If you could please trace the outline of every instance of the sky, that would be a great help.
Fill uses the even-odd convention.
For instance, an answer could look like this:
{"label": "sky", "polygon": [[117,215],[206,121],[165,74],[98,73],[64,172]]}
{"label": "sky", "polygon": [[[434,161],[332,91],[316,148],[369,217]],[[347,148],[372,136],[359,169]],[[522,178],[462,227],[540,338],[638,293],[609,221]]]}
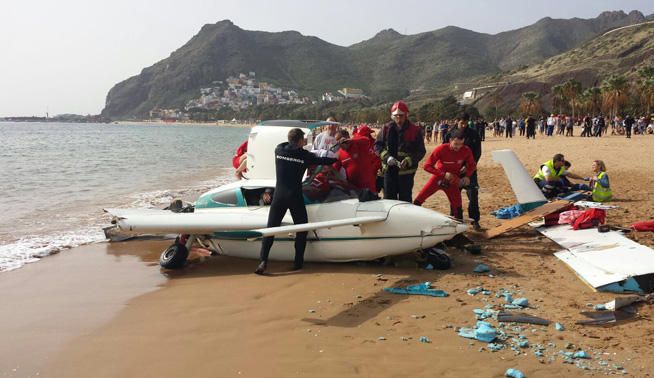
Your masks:
{"label": "sky", "polygon": [[2,0],[0,24],[0,116],[41,116],[67,113],[82,114],[98,114],[104,106],[106,95],[113,85],[139,73],[143,69],[167,57],[199,31],[203,25],[229,19],[242,29],[269,31],[297,30],[305,35],[315,36],[334,44],[347,46],[370,38],[383,29],[392,28],[403,34],[414,34],[437,29],[450,25],[492,34],[529,25],[546,16],[554,18],[592,18],[607,10],[638,10],[647,15],[654,13],[654,0],[424,0],[276,0],[242,0],[238,1],[180,0],[32,0],[16,1]]}

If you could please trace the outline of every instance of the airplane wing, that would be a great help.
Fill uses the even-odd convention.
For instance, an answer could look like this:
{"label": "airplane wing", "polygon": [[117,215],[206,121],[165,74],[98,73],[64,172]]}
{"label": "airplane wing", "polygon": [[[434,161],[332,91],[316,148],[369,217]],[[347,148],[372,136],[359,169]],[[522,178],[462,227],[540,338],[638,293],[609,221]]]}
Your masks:
{"label": "airplane wing", "polygon": [[246,231],[248,237],[253,238],[286,234],[349,225],[357,225],[383,221],[387,218],[387,214],[368,216],[364,216],[294,225],[283,225],[279,227],[267,228],[267,214],[245,214],[241,213],[219,214],[206,212],[182,213],[175,213],[167,210],[147,209],[104,209],[115,217],[115,221],[121,231],[132,233],[165,234],[175,233],[180,234],[207,234],[224,231]]}
{"label": "airplane wing", "polygon": [[378,222],[386,220],[387,215],[379,215],[375,216],[365,216],[318,222],[314,222],[303,224],[257,229],[251,231],[253,236],[263,237],[267,236],[280,235],[327,228],[350,225],[356,226],[362,224]]}
{"label": "airplane wing", "polygon": [[204,234],[222,231],[248,230],[266,227],[267,223],[267,214],[219,214],[206,212],[176,213],[167,210],[147,209],[105,209],[105,211],[116,217],[115,221],[121,231],[140,234],[144,233],[153,234]]}

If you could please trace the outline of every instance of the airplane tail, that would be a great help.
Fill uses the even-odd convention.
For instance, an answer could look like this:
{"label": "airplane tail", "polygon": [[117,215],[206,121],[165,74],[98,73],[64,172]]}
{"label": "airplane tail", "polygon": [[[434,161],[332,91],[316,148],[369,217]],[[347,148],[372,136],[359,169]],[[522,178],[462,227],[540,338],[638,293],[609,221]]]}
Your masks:
{"label": "airplane tail", "polygon": [[547,202],[547,200],[513,151],[508,149],[492,151],[492,159],[502,165],[518,202],[522,205],[537,206]]}

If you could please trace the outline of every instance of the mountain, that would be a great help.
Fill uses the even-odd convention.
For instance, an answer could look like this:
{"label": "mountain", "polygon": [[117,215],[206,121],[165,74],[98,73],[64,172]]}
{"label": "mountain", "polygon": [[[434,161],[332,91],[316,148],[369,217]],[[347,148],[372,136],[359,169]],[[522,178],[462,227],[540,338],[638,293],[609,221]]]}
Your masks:
{"label": "mountain", "polygon": [[545,18],[527,27],[494,35],[484,34],[452,26],[414,35],[403,35],[391,29],[381,31],[371,39],[346,47],[331,44],[316,37],[306,36],[294,31],[275,33],[243,30],[227,20],[205,26],[183,46],[164,59],[145,69],[139,74],[117,84],[109,91],[102,115],[111,118],[141,117],[154,107],[179,108],[189,99],[198,96],[200,88],[241,72],[256,71],[257,79],[283,87],[297,89],[303,94],[313,95],[343,87],[360,87],[370,96],[387,98],[404,97],[411,91],[433,89],[475,76],[499,72],[535,63],[579,45],[613,28],[645,21],[645,17],[638,10],[627,14],[620,12],[603,12],[597,18],[561,20]]}
{"label": "mountain", "polygon": [[550,103],[551,87],[573,78],[581,83],[584,88],[600,86],[602,81],[612,75],[623,75],[630,79],[636,79],[640,68],[651,64],[654,58],[654,16],[650,21],[613,30],[582,44],[578,47],[561,54],[552,57],[539,64],[524,68],[502,76],[487,77],[478,81],[480,87],[486,81],[503,81],[511,83],[496,91],[496,96],[484,96],[476,103],[482,109],[488,107],[492,97],[500,97],[507,108],[514,108],[518,103],[522,94],[528,91],[534,91],[544,95],[542,102],[546,105]]}

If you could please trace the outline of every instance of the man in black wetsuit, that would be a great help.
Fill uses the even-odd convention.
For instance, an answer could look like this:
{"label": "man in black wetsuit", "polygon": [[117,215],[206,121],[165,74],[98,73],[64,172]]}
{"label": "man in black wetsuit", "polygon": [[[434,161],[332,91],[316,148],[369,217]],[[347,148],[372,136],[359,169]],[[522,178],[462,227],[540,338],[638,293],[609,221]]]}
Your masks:
{"label": "man in black wetsuit", "polygon": [[[294,128],[288,132],[288,141],[278,145],[275,150],[276,185],[266,227],[276,227],[280,226],[283,218],[289,209],[295,225],[309,222],[305,206],[302,189],[302,180],[305,170],[311,165],[330,165],[338,160],[333,158],[320,158],[303,148],[305,144],[304,133],[300,128]],[[293,270],[298,270],[303,267],[305,246],[306,246],[307,232],[297,232],[295,239],[295,258]],[[263,275],[266,269],[270,250],[274,241],[274,236],[263,238],[260,254],[260,263],[254,273]]]}

